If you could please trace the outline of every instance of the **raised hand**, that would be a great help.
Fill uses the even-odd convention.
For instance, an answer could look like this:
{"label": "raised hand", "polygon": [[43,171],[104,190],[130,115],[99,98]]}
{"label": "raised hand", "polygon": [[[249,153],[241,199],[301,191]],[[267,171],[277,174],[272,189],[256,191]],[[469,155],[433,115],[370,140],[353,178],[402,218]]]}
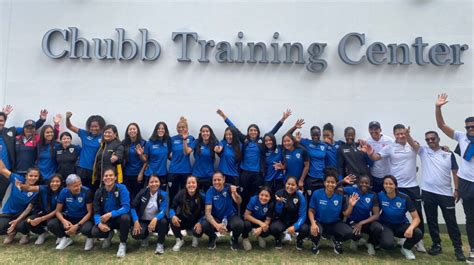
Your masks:
{"label": "raised hand", "polygon": [[448,99],[447,101],[448,95],[445,93],[441,93],[443,94],[438,95],[437,99],[435,105],[436,103],[436,107],[440,107],[446,104],[447,102],[448,104]]}
{"label": "raised hand", "polygon": [[60,114],[56,114],[53,118],[54,125],[55,124],[60,124],[60,123],[62,119],[62,115]]}
{"label": "raised hand", "polygon": [[47,119],[48,112],[47,109],[42,109],[40,112],[40,119],[45,120]]}
{"label": "raised hand", "polygon": [[295,138],[297,142],[300,142],[302,138],[302,135],[300,131],[298,131],[297,133],[296,131]]}
{"label": "raised hand", "polygon": [[353,193],[349,198],[349,202],[352,207],[354,207],[359,199],[359,195],[357,193]]}
{"label": "raised hand", "polygon": [[220,146],[218,145],[214,147],[214,152],[219,153],[221,153],[223,149],[223,146]]}
{"label": "raised hand", "polygon": [[139,144],[138,143],[135,147],[135,149],[137,153],[138,157],[139,156],[143,155],[144,151],[144,148]]}
{"label": "raised hand", "polygon": [[5,115],[9,116],[8,115],[13,111],[13,106],[11,105],[6,105],[2,110],[3,113],[4,111]]}
{"label": "raised hand", "polygon": [[304,119],[300,119],[302,118],[298,119],[297,120],[295,123],[294,127],[298,129],[301,129],[305,123]]}
{"label": "raised hand", "polygon": [[221,109],[219,109],[215,112],[224,119],[226,118],[225,114],[224,113]]}
{"label": "raised hand", "polygon": [[274,169],[278,170],[282,170],[284,169],[284,165],[280,162],[274,162],[273,165]]}
{"label": "raised hand", "polygon": [[66,111],[66,119],[70,119],[72,116],[73,115],[72,112],[68,111],[67,113]]}
{"label": "raised hand", "polygon": [[292,112],[291,109],[287,109],[284,113],[283,111],[282,120],[281,118],[282,121],[286,120],[290,115],[291,117]]}

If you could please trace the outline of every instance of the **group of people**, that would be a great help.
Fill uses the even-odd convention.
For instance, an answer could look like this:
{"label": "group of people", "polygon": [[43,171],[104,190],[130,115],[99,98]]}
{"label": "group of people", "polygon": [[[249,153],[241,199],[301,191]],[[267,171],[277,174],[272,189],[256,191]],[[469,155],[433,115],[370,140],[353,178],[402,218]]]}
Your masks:
{"label": "group of people", "polygon": [[[182,117],[177,124],[177,135],[171,136],[166,122],[158,122],[148,140],[143,139],[138,123],[130,123],[127,127],[124,140],[120,141],[116,126],[109,124],[99,115],[90,116],[83,130],[71,123],[72,112],[66,112],[66,127],[80,138],[81,146],[72,144],[72,133],[60,131],[61,115],[54,116],[54,125],[44,125],[48,112],[42,109],[39,121],[27,120],[22,128],[5,127],[6,119],[13,109],[7,105],[0,114],[0,200],[4,197],[6,188],[11,185],[11,191],[0,216],[0,235],[5,235],[4,244],[13,243],[16,233],[21,233],[20,244],[28,244],[30,232],[38,235],[35,244],[41,245],[51,233],[57,238],[56,248],[61,250],[73,243],[71,236],[80,233],[87,237],[84,250],[92,250],[95,238],[103,238],[102,248],[110,247],[115,230],[121,235],[117,257],[124,257],[129,234],[145,247],[151,234],[158,234],[155,253],[163,254],[166,233],[171,230],[177,240],[172,250],[179,251],[184,244],[183,231],[192,232],[192,247],[196,247],[202,234],[208,235],[208,249],[215,249],[218,235],[230,232],[232,250],[238,250],[240,236],[244,250],[252,250],[251,233],[257,238],[259,247],[266,247],[266,237],[271,235],[275,240],[275,248],[281,249],[283,240],[294,237],[297,249],[302,251],[304,239],[310,239],[312,253],[318,254],[320,238],[332,239],[335,254],[343,254],[343,242],[351,240],[350,248],[357,249],[363,234],[369,235],[366,245],[369,254],[374,256],[377,248],[390,249],[397,247],[395,238],[399,238],[402,254],[408,259],[415,259],[412,248],[425,253],[424,240],[423,204],[432,244],[427,252],[434,256],[442,253],[437,214],[440,206],[458,260],[474,261],[474,116],[465,120],[465,132],[453,131],[443,120],[441,108],[447,101],[447,94],[440,94],[437,99],[435,114],[438,127],[449,137],[459,142],[458,154],[462,157],[459,167],[453,153],[440,145],[440,137],[436,131],[425,132],[426,145],[422,145],[411,137],[410,128],[400,124],[393,126],[394,139],[381,133],[381,124],[375,121],[369,123],[370,138],[356,141],[356,130],[348,126],[344,131],[345,141],[334,141],[334,127],[328,123],[321,129],[317,125],[310,128],[311,139],[303,138],[298,130],[305,125],[301,118],[284,134],[279,145],[275,136],[292,111],[287,110],[273,128],[262,136],[257,124],[249,125],[244,135],[221,110],[216,111],[227,124],[222,141],[218,139],[210,126],[203,124],[196,139],[189,134],[187,120]],[[461,235],[456,219],[454,204],[461,199],[466,217],[466,230],[471,250],[467,259],[463,253]],[[417,181],[417,155],[421,161],[421,187]]]}

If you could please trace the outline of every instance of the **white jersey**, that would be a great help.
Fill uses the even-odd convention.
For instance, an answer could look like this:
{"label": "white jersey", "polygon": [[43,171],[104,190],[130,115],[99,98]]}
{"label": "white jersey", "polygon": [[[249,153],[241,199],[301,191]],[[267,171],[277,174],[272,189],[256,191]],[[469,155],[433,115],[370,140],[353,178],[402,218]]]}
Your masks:
{"label": "white jersey", "polygon": [[466,150],[470,143],[469,139],[467,137],[466,133],[455,131],[454,135],[454,139],[459,143],[461,154],[461,162],[459,167],[458,176],[463,179],[472,182],[474,182],[474,157],[473,159],[472,157],[470,161],[467,161],[463,158]]}
{"label": "white jersey", "polygon": [[416,158],[417,154],[411,146],[407,142],[404,146],[397,143],[392,144],[384,147],[378,154],[383,158],[388,158],[390,165],[390,172],[397,180],[399,188],[409,188],[418,186],[416,179]]}
{"label": "white jersey", "polygon": [[[390,163],[388,158],[382,158],[381,160],[375,161],[374,162],[372,167],[370,168],[372,176],[378,178],[382,178],[385,176],[390,174]],[[377,153],[381,151],[385,146],[390,145],[394,143],[394,139],[392,137],[384,135],[381,135],[381,137],[378,141],[374,140],[371,136],[366,141],[373,149]]]}
{"label": "white jersey", "polygon": [[433,193],[448,196],[453,196],[453,192],[451,182],[451,169],[457,169],[457,164],[453,154],[449,152],[446,152],[440,149],[436,151],[426,146],[421,146],[418,152],[421,162],[421,189]]}

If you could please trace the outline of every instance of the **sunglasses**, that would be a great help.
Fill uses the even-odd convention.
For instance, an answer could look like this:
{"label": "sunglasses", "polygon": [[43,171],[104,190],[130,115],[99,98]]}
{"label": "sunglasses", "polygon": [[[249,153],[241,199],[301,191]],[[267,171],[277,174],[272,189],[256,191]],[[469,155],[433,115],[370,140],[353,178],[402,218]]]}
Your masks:
{"label": "sunglasses", "polygon": [[467,130],[474,129],[474,125],[470,125],[472,126],[465,126],[466,131]]}
{"label": "sunglasses", "polygon": [[425,138],[425,141],[428,142],[432,142],[436,141],[436,138],[434,137],[430,137],[432,138]]}

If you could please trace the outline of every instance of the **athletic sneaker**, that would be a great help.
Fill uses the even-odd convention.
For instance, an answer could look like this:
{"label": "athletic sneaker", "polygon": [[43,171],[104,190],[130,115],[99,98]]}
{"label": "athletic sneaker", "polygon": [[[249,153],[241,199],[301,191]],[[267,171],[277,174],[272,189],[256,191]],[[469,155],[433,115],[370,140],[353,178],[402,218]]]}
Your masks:
{"label": "athletic sneaker", "polygon": [[370,243],[368,243],[367,246],[368,251],[367,251],[370,256],[374,256],[376,254],[374,245]]}
{"label": "athletic sneaker", "polygon": [[259,236],[258,238],[257,236],[259,247],[261,248],[265,248],[266,246],[266,241],[263,237]]}
{"label": "athletic sneaker", "polygon": [[155,251],[155,254],[163,254],[164,252],[164,248],[163,244],[157,243]]}
{"label": "athletic sneaker", "polygon": [[461,261],[466,261],[466,258],[464,254],[462,249],[460,248],[456,248],[454,252],[455,252],[455,254],[456,260]]}
{"label": "athletic sneaker", "polygon": [[352,240],[350,242],[350,249],[356,251],[358,248],[358,241]]}
{"label": "athletic sneaker", "polygon": [[415,246],[416,251],[423,253],[426,253],[427,252],[425,246],[424,248],[424,244],[423,240],[420,240]]}
{"label": "athletic sneaker", "polygon": [[168,236],[173,236],[174,234],[171,228],[169,228],[168,232]]}
{"label": "athletic sneaker", "polygon": [[442,248],[440,244],[435,244],[428,250],[428,254],[434,256],[438,255],[442,253]]}
{"label": "athletic sneaker", "polygon": [[180,251],[181,248],[184,244],[184,240],[179,238],[176,238],[176,242],[172,249],[172,250],[176,252]]}
{"label": "athletic sneaker", "polygon": [[216,238],[209,238],[208,245],[208,249],[210,250],[214,250],[216,247]]}
{"label": "athletic sneaker", "polygon": [[22,235],[19,241],[19,244],[24,245],[24,244],[28,244],[29,242],[29,236],[28,234],[26,235]]}
{"label": "athletic sneaker", "polygon": [[406,240],[406,238],[399,238],[398,241],[398,245],[402,247],[404,244]]}
{"label": "athletic sneaker", "polygon": [[122,243],[122,241],[119,245],[118,251],[117,252],[117,256],[118,258],[122,258],[125,257],[126,253],[126,243]]}
{"label": "athletic sneaker", "polygon": [[474,264],[474,250],[471,250],[471,251],[468,258],[466,260],[467,263],[470,264]]}
{"label": "athletic sneaker", "polygon": [[91,250],[93,248],[93,244],[94,240],[93,238],[87,238],[85,242],[84,250],[87,251]]}
{"label": "athletic sneaker", "polygon": [[296,245],[296,249],[298,250],[302,250],[303,248],[303,244],[304,244],[303,240],[299,239],[298,241],[297,239]]}
{"label": "athletic sneaker", "polygon": [[181,233],[183,237],[186,237],[187,235],[187,230],[181,230]]}
{"label": "athletic sneaker", "polygon": [[406,259],[411,260],[415,260],[416,258],[413,252],[411,251],[413,250],[406,249],[403,247],[401,248],[401,252],[405,257]]}
{"label": "athletic sneaker", "polygon": [[341,254],[343,253],[343,249],[342,242],[334,240],[333,241],[334,252],[337,254]]}
{"label": "athletic sneaker", "polygon": [[313,243],[312,242],[311,252],[316,255],[320,254],[319,253],[319,248],[317,244]]}
{"label": "athletic sneaker", "polygon": [[47,232],[43,232],[45,233],[40,234],[34,244],[37,245],[42,245],[44,243],[46,239],[49,235],[49,233]]}
{"label": "athletic sneaker", "polygon": [[62,237],[59,242],[57,246],[56,247],[57,250],[62,250],[64,249],[73,243],[73,240],[71,238],[67,237]]}
{"label": "athletic sneaker", "polygon": [[3,244],[10,244],[14,241],[15,235],[16,234],[11,234],[7,235],[4,239]]}
{"label": "athletic sneaker", "polygon": [[141,245],[140,243],[141,247],[143,247],[144,248],[149,246],[149,242],[148,237],[146,238],[142,240],[141,241]]}
{"label": "athletic sneaker", "polygon": [[290,242],[292,240],[291,235],[289,233],[285,231],[284,234],[283,240],[281,241],[285,242],[287,241]]}
{"label": "athletic sneaker", "polygon": [[61,240],[61,238],[57,237],[55,243],[55,245],[58,245]]}
{"label": "athletic sneaker", "polygon": [[230,244],[231,246],[231,250],[234,251],[238,251],[238,238],[236,239],[235,240],[232,236],[231,238]]}
{"label": "athletic sneaker", "polygon": [[275,242],[275,249],[282,249],[282,240],[280,239],[276,239]]}
{"label": "athletic sneaker", "polygon": [[199,243],[199,238],[198,238],[194,236],[192,236],[192,242],[191,246],[194,248],[198,247]]}
{"label": "athletic sneaker", "polygon": [[114,235],[114,230],[110,230],[108,235],[106,239],[102,242],[102,249],[106,249],[110,247],[112,243],[112,239]]}
{"label": "athletic sneaker", "polygon": [[243,246],[244,250],[249,251],[252,249],[252,246],[250,241],[249,238],[244,238],[242,241]]}

